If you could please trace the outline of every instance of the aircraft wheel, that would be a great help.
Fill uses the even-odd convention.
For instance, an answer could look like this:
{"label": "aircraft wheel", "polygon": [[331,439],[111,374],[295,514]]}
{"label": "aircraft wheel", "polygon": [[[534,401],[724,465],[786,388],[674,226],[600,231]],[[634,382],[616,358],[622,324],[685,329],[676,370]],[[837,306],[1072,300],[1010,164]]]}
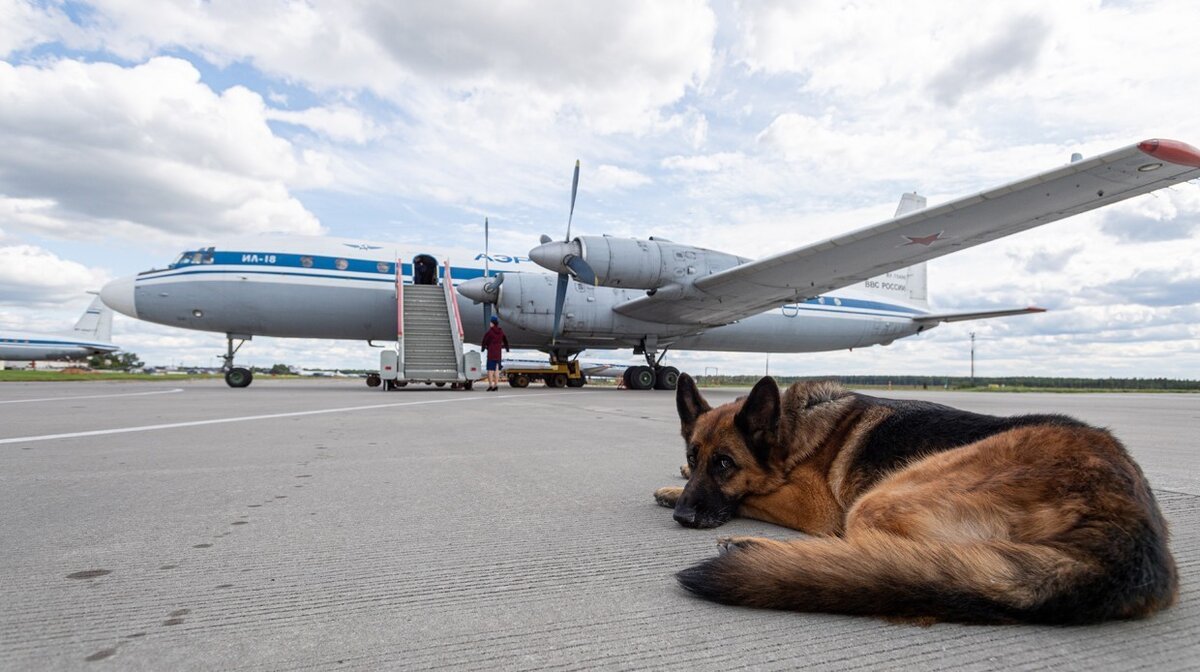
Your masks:
{"label": "aircraft wheel", "polygon": [[679,377],[679,372],[677,368],[673,367],[662,367],[657,372],[654,388],[660,390],[675,390],[677,386],[677,382]]}
{"label": "aircraft wheel", "polygon": [[469,391],[473,389],[474,381],[469,380],[461,384],[461,389]]}
{"label": "aircraft wheel", "polygon": [[530,382],[528,375],[523,374],[515,374],[509,377],[509,381],[510,385],[515,388],[527,388]]}
{"label": "aircraft wheel", "polygon": [[225,373],[225,380],[228,386],[232,388],[243,388],[249,386],[253,379],[253,375],[250,370],[238,367],[232,369]]}
{"label": "aircraft wheel", "polygon": [[396,381],[395,384],[396,387],[403,387],[407,386],[408,382],[409,381]]}
{"label": "aircraft wheel", "polygon": [[366,385],[373,388],[380,386],[382,382],[381,377],[377,374],[368,374],[366,378]]}
{"label": "aircraft wheel", "polygon": [[437,381],[436,386],[440,388],[445,386],[446,383],[444,382],[438,382]]}
{"label": "aircraft wheel", "polygon": [[629,388],[637,390],[648,390],[653,388],[656,378],[654,370],[647,366],[637,366],[631,368],[629,378]]}
{"label": "aircraft wheel", "polygon": [[576,378],[568,378],[567,382],[567,386],[573,388],[579,388],[583,387],[586,383],[586,379],[582,376]]}
{"label": "aircraft wheel", "polygon": [[622,374],[622,379],[623,385],[627,388],[631,387],[631,378],[630,376],[631,372],[634,367],[627,367]]}

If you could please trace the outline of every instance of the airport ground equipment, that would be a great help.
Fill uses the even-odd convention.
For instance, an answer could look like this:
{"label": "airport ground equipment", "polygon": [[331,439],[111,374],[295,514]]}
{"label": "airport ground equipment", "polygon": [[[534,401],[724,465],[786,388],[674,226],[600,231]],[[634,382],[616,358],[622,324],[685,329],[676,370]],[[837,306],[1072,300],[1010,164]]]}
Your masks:
{"label": "airport ground equipment", "polygon": [[402,262],[396,261],[397,346],[395,350],[384,350],[381,354],[380,372],[377,377],[368,377],[368,385],[390,390],[413,383],[422,383],[469,390],[480,376],[480,357],[478,351],[463,352],[463,329],[451,278],[451,268],[448,261],[444,263],[441,283],[433,276],[431,285],[427,281],[418,283],[414,273],[414,282],[405,283],[401,272]]}
{"label": "airport ground equipment", "polygon": [[543,366],[529,365],[507,366],[503,371],[511,387],[519,388],[528,387],[531,381],[543,381],[547,387],[556,388],[571,387],[576,388],[585,386],[586,381],[578,361],[573,360],[564,362],[551,362]]}

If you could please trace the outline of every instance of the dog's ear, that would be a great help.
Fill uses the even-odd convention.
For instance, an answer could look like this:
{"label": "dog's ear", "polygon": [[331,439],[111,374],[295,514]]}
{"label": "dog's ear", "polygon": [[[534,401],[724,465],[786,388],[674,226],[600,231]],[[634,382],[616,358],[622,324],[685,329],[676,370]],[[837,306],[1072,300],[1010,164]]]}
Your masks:
{"label": "dog's ear", "polygon": [[779,388],[772,377],[763,377],[754,387],[735,417],[735,425],[742,434],[755,457],[761,465],[766,466],[777,440],[777,431],[780,415],[781,404]]}
{"label": "dog's ear", "polygon": [[711,409],[707,402],[702,398],[694,381],[688,374],[684,373],[679,376],[677,384],[676,397],[677,408],[681,422],[681,432],[685,440],[689,439],[696,420]]}

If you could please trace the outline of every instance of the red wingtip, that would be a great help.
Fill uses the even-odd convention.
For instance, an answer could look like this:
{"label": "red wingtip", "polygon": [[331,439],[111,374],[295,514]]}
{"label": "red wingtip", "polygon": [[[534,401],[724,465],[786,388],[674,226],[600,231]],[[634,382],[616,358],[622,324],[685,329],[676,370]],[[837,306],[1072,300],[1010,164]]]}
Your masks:
{"label": "red wingtip", "polygon": [[1138,148],[1145,153],[1163,161],[1176,164],[1200,168],[1200,150],[1184,142],[1162,139],[1151,139],[1139,143]]}

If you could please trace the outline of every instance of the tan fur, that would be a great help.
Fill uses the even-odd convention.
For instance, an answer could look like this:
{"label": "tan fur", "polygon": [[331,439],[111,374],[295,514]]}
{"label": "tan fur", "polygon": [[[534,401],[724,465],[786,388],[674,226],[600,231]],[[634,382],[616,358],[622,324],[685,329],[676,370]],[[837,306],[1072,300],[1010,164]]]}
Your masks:
{"label": "tan fur", "polygon": [[[722,540],[723,556],[680,573],[683,585],[711,599],[745,605],[874,614],[892,618],[1006,621],[1076,622],[1145,616],[1172,604],[1177,594],[1175,567],[1166,550],[1166,529],[1144,476],[1109,432],[1066,419],[1012,424],[973,443],[936,449],[882,475],[862,467],[881,458],[863,453],[878,431],[914,431],[881,428],[901,406],[867,402],[831,383],[797,383],[777,398],[761,383],[749,397],[709,410],[694,388],[681,388],[680,408],[689,452],[688,486],[659,489],[654,496],[664,506],[688,506],[686,521],[702,527],[723,523],[723,516],[703,517],[693,511],[706,501],[735,502],[737,514],[824,537],[784,542],[749,538]],[[939,413],[961,413],[929,405],[904,410],[932,419],[928,431],[937,433]],[[955,421],[985,423],[1001,419],[964,420],[960,414]]]}

